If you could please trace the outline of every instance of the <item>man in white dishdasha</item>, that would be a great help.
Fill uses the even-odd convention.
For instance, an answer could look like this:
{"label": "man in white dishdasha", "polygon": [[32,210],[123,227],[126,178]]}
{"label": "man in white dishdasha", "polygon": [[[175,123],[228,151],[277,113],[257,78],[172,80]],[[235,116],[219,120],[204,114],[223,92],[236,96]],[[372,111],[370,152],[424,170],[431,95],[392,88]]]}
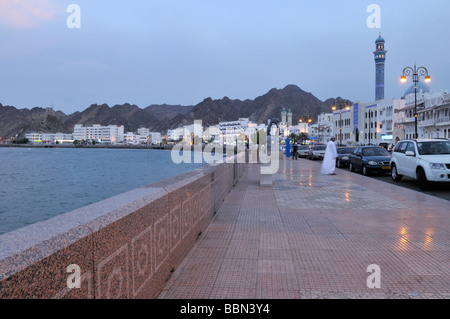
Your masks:
{"label": "man in white dishdasha", "polygon": [[321,169],[321,173],[325,175],[336,175],[335,171],[336,167],[337,149],[335,142],[335,136],[332,136],[330,141],[329,141],[327,145],[326,150]]}

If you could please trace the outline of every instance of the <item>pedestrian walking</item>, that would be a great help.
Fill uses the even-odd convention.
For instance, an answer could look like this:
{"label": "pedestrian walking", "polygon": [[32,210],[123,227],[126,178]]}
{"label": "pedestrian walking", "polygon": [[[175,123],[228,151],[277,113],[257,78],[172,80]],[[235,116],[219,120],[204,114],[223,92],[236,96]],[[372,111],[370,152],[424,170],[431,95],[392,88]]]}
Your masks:
{"label": "pedestrian walking", "polygon": [[325,175],[336,175],[335,171],[336,167],[337,149],[335,142],[336,138],[333,135],[327,145],[326,150],[321,169],[321,173]]}
{"label": "pedestrian walking", "polygon": [[295,141],[293,145],[292,159],[293,161],[295,157],[295,160],[298,160],[298,145]]}

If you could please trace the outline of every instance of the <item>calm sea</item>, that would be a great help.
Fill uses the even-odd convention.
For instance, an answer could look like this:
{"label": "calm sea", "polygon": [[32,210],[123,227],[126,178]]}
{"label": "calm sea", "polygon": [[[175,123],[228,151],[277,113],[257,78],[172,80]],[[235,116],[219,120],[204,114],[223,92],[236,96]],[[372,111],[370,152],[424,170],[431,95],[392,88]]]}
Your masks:
{"label": "calm sea", "polygon": [[155,150],[86,149],[28,148],[0,148],[0,235],[23,227],[44,220],[128,191],[143,186],[198,168],[202,164],[176,164],[171,161],[171,151]]}

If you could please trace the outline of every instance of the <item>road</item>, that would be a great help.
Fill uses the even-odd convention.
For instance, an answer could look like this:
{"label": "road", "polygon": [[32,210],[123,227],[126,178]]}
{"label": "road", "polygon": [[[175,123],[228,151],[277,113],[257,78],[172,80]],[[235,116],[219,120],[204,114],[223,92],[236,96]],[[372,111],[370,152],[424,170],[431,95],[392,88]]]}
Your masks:
{"label": "road", "polygon": [[[431,186],[429,191],[424,191],[420,190],[415,180],[408,177],[403,177],[401,182],[394,182],[389,174],[380,175],[378,174],[374,174],[369,177],[388,183],[393,184],[427,194],[443,199],[450,201],[450,184],[435,184]],[[348,170],[348,168],[343,168],[342,170]],[[355,174],[360,174],[360,172],[355,172]]]}

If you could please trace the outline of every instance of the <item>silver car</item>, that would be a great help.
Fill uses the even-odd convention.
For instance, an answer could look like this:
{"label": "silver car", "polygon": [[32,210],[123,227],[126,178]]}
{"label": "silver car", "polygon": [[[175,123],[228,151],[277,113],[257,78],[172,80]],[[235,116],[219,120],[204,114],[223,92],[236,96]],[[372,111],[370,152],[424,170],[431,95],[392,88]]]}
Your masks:
{"label": "silver car", "polygon": [[312,160],[321,159],[323,159],[325,155],[326,147],[326,145],[325,144],[321,144],[319,145],[314,145],[309,151],[308,158]]}

